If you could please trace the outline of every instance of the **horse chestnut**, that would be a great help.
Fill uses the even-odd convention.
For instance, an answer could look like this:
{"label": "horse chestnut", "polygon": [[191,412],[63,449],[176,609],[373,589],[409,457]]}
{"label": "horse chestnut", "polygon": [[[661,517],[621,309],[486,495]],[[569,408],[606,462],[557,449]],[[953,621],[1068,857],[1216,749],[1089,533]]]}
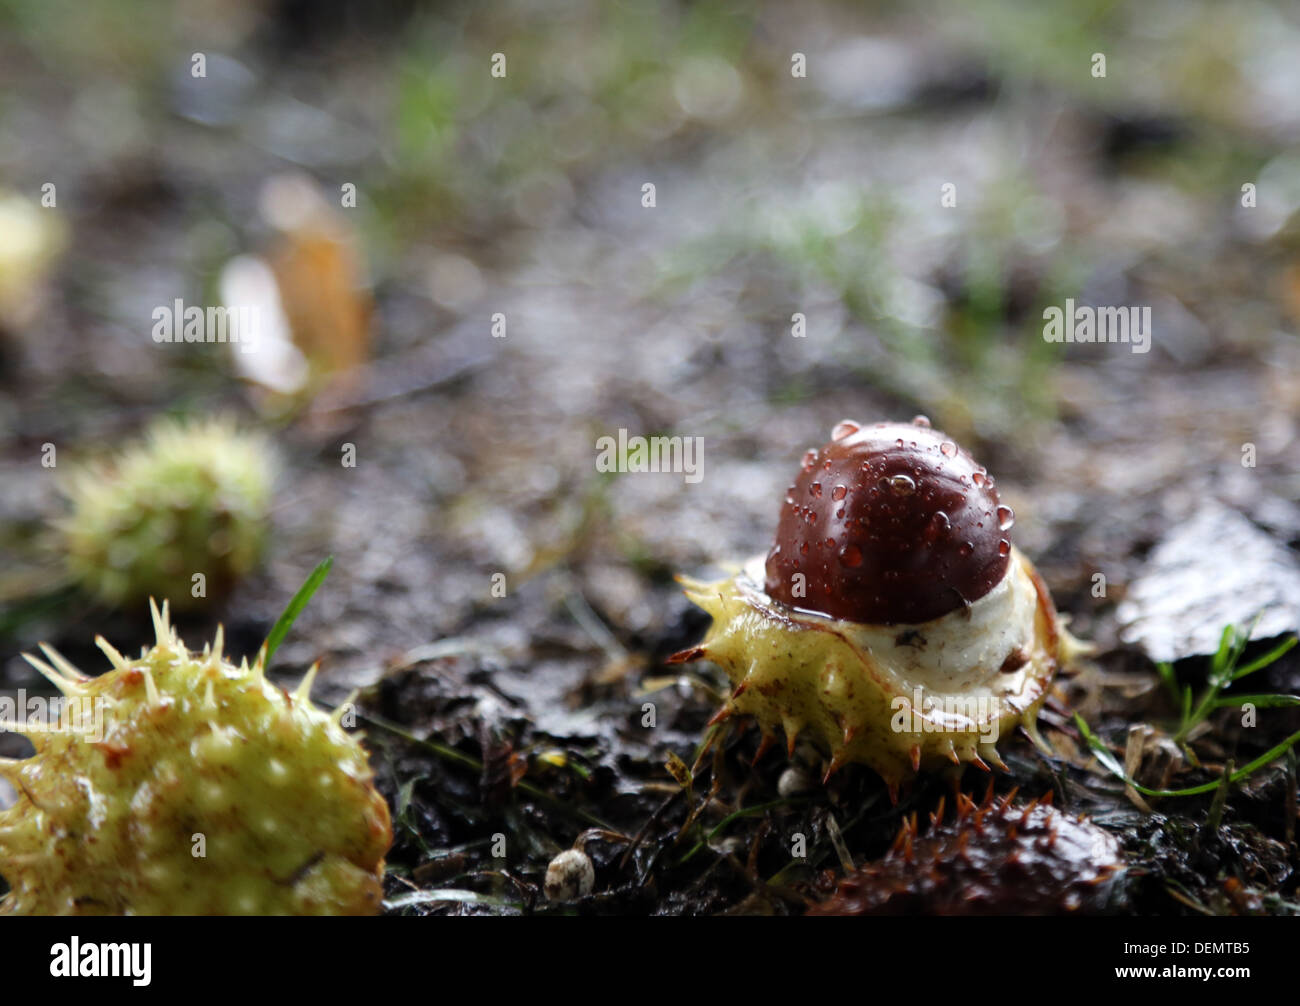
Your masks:
{"label": "horse chestnut", "polygon": [[999,499],[992,477],[970,455],[919,417],[911,423],[839,423],[825,447],[808,451],[780,512],[775,542],[767,554],[747,561],[730,578],[711,584],[682,578],[688,597],[714,617],[705,641],[669,659],[678,662],[708,657],[725,671],[736,687],[714,722],[736,715],[752,716],[761,725],[764,750],[781,727],[791,752],[802,733],[830,754],[827,777],[845,762],[862,762],[877,770],[891,790],[924,767],[969,763],[1004,767],[995,745],[1001,732],[1021,723],[1034,736],[1037,711],[1056,671],[1086,648],[1063,630],[1043,580],[1007,537],[1015,516]]}
{"label": "horse chestnut", "polygon": [[1003,579],[1009,564],[1012,511],[1000,503],[992,478],[967,452],[926,424],[879,423],[865,428],[845,421],[836,427],[832,440],[819,450],[809,450],[782,507],[776,539],[766,561],[766,590],[775,600],[842,619],[878,624],[910,624],[932,620],[984,596]]}
{"label": "horse chestnut", "polygon": [[382,907],[384,858],[393,838],[389,807],[376,789],[365,749],[342,726],[350,701],[330,714],[311,703],[314,666],[292,694],[266,679],[263,655],[237,665],[223,654],[223,631],[201,652],[188,650],[170,623],[167,601],[160,610],[150,601],[157,644],[129,659],[100,636],[95,639],[114,669],[91,678],[55,651],[42,643],[45,659],[24,655],[65,696],[56,720],[22,725],[36,752],[25,760],[0,759],[0,775],[18,790],[18,801],[0,812],[0,871],[11,887],[0,901],[0,915],[299,915],[376,914]]}
{"label": "horse chestnut", "polygon": [[832,897],[808,911],[813,916],[840,915],[1060,915],[1104,912],[1124,865],[1118,841],[1109,833],[1082,817],[1064,814],[1052,808],[1051,792],[1026,804],[1013,803],[1014,793],[994,799],[991,786],[982,803],[959,792],[956,814],[945,818],[942,798],[925,834],[919,829],[915,812],[905,820],[890,851],[882,859],[865,865],[841,879]]}

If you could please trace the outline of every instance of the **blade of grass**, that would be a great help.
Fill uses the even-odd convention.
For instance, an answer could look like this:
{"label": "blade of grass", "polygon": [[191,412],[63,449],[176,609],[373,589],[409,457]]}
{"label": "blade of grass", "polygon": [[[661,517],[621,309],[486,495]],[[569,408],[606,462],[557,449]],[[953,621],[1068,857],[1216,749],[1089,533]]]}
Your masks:
{"label": "blade of grass", "polygon": [[712,830],[708,832],[706,837],[690,849],[678,862],[679,866],[684,864],[692,858],[714,838],[735,820],[759,814],[775,807],[788,805],[793,801],[783,798],[735,811],[722,819]]}
{"label": "blade of grass", "polygon": [[297,618],[326,577],[332,567],[333,557],[329,556],[319,564],[315,568],[292,598],[272,628],[263,645],[264,651],[264,667],[269,668],[274,654]]}
{"label": "blade of grass", "polygon": [[[1290,640],[1285,641],[1244,669],[1239,671],[1236,666],[1249,642],[1253,628],[1260,621],[1257,616],[1250,630],[1234,633],[1228,655],[1221,662],[1218,654],[1214,659],[1214,664],[1208,676],[1207,686],[1195,708],[1190,710],[1185,709],[1175,740],[1180,743],[1184,741],[1192,729],[1215,709],[1221,707],[1220,694],[1226,687],[1241,677],[1267,666],[1286,652],[1294,643]],[[1220,654],[1224,651],[1221,643]],[[1228,632],[1225,628],[1225,639]]]}
{"label": "blade of grass", "polygon": [[1128,781],[1125,771],[1109,748],[1091,730],[1080,714],[1076,713],[1074,717],[1077,726],[1097,759],[1113,774],[1124,780]]}
{"label": "blade of grass", "polygon": [[1222,671],[1228,664],[1230,652],[1234,645],[1236,629],[1234,625],[1230,624],[1223,628],[1218,648],[1212,658],[1210,671],[1208,678],[1212,681],[1217,678]]}
{"label": "blade of grass", "polygon": [[1158,662],[1157,669],[1160,677],[1175,704],[1180,704],[1182,700],[1175,674],[1171,662]]}
{"label": "blade of grass", "polygon": [[[1172,797],[1197,795],[1217,790],[1223,784],[1221,779],[1200,785],[1178,790],[1160,790],[1146,787],[1127,776],[1113,754],[1099,737],[1094,734],[1080,714],[1076,713],[1074,717],[1077,726],[1098,760],[1115,775],[1127,784],[1132,786],[1144,795],[1155,797]],[[1257,758],[1228,776],[1229,783],[1240,781],[1282,755],[1300,740],[1300,730]]]}
{"label": "blade of grass", "polygon": [[1291,636],[1272,650],[1243,667],[1234,671],[1232,677],[1234,681],[1260,670],[1279,659],[1300,641],[1300,637]]}
{"label": "blade of grass", "polygon": [[1300,705],[1300,696],[1276,693],[1268,694],[1236,694],[1221,696],[1214,702],[1212,708],[1222,708],[1241,705],[1249,703],[1259,708],[1274,708]]}
{"label": "blade of grass", "polygon": [[1240,659],[1251,640],[1252,635],[1262,615],[1257,615],[1250,625],[1243,630],[1237,630],[1234,636],[1230,654],[1224,669],[1229,680]]}

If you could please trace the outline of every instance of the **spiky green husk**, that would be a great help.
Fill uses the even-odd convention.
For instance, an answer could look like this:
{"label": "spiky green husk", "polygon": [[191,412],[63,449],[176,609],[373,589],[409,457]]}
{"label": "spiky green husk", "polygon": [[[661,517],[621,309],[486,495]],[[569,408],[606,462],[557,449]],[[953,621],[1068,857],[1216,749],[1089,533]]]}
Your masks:
{"label": "spiky green husk", "polygon": [[[714,617],[704,642],[671,658],[675,662],[706,658],[724,669],[735,688],[714,722],[738,715],[754,717],[764,733],[764,749],[781,730],[792,754],[797,737],[808,736],[829,756],[827,776],[848,762],[864,763],[879,773],[892,790],[921,770],[968,763],[1004,767],[995,740],[1022,723],[1035,736],[1036,716],[1055,672],[1078,655],[1082,646],[1061,628],[1048,592],[1027,558],[1015,550],[1008,576],[1019,577],[1021,588],[1032,599],[1023,610],[1024,623],[1014,627],[988,626],[991,632],[1008,632],[1006,650],[1023,649],[1023,661],[1004,672],[1001,665],[1007,655],[999,651],[994,665],[954,668],[950,677],[922,674],[910,637],[930,636],[932,641],[955,630],[951,620],[964,618],[961,610],[921,626],[875,627],[834,620],[789,608],[770,598],[745,568],[726,580],[707,583],[680,578],[690,599]],[[916,706],[918,693],[924,702],[959,704],[972,700],[968,717],[957,719]]]}
{"label": "spiky green husk", "polygon": [[222,632],[202,654],[190,653],[170,627],[166,607],[154,613],[158,644],[128,661],[101,637],[96,639],[115,669],[88,679],[50,648],[44,647],[48,661],[27,657],[80,710],[102,709],[102,730],[96,730],[94,716],[82,716],[84,734],[30,731],[36,754],[27,760],[0,760],[0,773],[18,789],[18,802],[0,813],[0,872],[11,886],[0,914],[373,914],[381,907],[383,860],[392,838],[388,806],[375,789],[365,750],[341,727],[340,718],[315,708],[308,697],[315,667],[293,695],[265,681],[261,660],[237,667],[222,657]]}
{"label": "spiky green husk", "polygon": [[[66,487],[72,513],[62,523],[63,545],[70,574],[89,594],[113,606],[141,603],[150,596],[170,596],[177,607],[194,607],[223,594],[257,565],[265,547],[273,468],[269,448],[261,436],[239,431],[227,420],[216,419],[193,423],[164,421],[155,425],[143,443],[130,447],[112,461],[86,464],[72,473]],[[195,574],[203,574],[203,590],[195,597]]]}

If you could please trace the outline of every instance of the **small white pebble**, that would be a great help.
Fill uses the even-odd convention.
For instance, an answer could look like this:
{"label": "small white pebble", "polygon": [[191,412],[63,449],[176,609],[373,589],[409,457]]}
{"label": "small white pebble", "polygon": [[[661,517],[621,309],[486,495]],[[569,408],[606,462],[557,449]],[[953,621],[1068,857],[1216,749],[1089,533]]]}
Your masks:
{"label": "small white pebble", "polygon": [[561,853],[552,860],[548,867],[544,884],[544,891],[547,898],[552,901],[571,901],[591,893],[594,887],[595,877],[594,867],[590,858],[586,853],[578,849],[570,849]]}
{"label": "small white pebble", "polygon": [[779,795],[784,798],[790,798],[810,791],[813,787],[813,781],[805,770],[798,766],[790,766],[785,769],[779,778],[777,787]]}

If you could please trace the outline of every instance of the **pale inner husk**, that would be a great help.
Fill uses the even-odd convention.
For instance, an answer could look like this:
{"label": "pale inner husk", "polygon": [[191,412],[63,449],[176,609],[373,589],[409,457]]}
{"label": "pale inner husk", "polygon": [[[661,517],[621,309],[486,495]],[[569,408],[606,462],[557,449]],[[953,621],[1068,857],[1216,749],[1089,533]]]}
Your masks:
{"label": "pale inner husk", "polygon": [[993,590],[966,607],[917,625],[871,625],[839,620],[774,601],[763,589],[763,558],[752,559],[728,579],[711,583],[682,579],[688,596],[713,616],[713,626],[692,656],[709,658],[723,668],[736,687],[726,706],[733,712],[755,717],[767,733],[782,729],[792,749],[795,737],[809,734],[832,755],[831,767],[850,761],[867,762],[892,784],[924,766],[973,761],[1001,765],[995,744],[1003,733],[1022,723],[1032,732],[1036,712],[1057,669],[1070,655],[1068,636],[1061,631],[1055,611],[1028,559],[1013,547],[1006,576]]}
{"label": "pale inner husk", "polygon": [[[1027,660],[1018,668],[1004,673],[1001,669],[1007,658],[1019,648],[1028,653],[1034,642],[1038,590],[1017,554],[1002,580],[989,592],[966,607],[925,623],[878,626],[831,618],[807,610],[793,609],[794,618],[810,623],[820,622],[844,638],[873,663],[888,692],[911,699],[918,687],[928,708],[916,710],[919,715],[950,728],[979,729],[986,716],[943,711],[985,698],[987,710],[1005,704],[1004,712],[1023,710],[1028,679],[1034,675],[1033,661]],[[761,587],[765,574],[763,557],[756,557],[745,564],[737,578],[737,586],[762,604],[776,604]]]}

